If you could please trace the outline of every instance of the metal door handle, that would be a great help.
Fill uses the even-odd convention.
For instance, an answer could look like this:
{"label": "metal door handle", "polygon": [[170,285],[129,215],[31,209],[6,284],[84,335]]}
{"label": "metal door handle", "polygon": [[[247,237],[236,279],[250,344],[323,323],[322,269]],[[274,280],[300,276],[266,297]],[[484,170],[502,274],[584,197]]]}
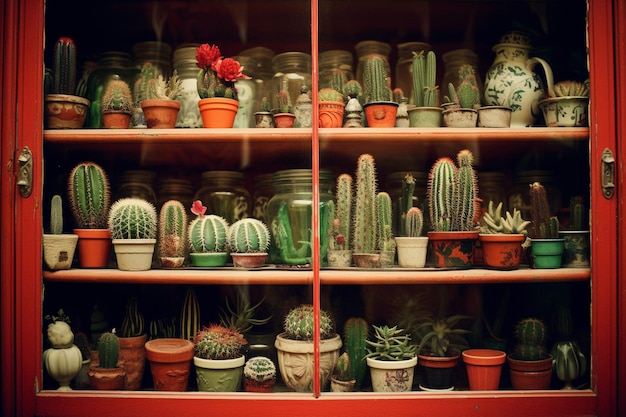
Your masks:
{"label": "metal door handle", "polygon": [[21,152],[18,158],[19,166],[18,179],[17,184],[19,188],[20,194],[25,198],[29,197],[32,191],[33,160],[31,151],[26,145]]}
{"label": "metal door handle", "polygon": [[611,199],[613,197],[615,190],[615,181],[614,183],[615,175],[614,168],[615,164],[615,160],[611,149],[605,148],[602,154],[602,164],[601,162],[602,175],[601,179],[603,196],[607,199]]}

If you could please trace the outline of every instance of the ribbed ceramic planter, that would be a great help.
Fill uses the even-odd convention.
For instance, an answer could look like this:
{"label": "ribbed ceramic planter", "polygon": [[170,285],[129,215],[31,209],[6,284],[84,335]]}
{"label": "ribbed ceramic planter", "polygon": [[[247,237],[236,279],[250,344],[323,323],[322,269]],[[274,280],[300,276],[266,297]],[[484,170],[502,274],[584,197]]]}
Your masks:
{"label": "ribbed ceramic planter", "polygon": [[509,367],[511,381],[513,388],[517,390],[534,389],[549,389],[552,372],[552,357],[541,360],[529,361],[520,360],[510,356],[507,359]]}
{"label": "ribbed ceramic planter", "polygon": [[470,390],[498,390],[502,367],[506,359],[506,353],[502,351],[489,349],[469,349],[462,352],[463,361],[466,365],[466,369],[470,386]]}
{"label": "ribbed ceramic planter", "polygon": [[370,358],[365,359],[370,370],[370,374],[372,383],[372,388],[374,392],[404,392],[411,391],[414,377],[415,367],[419,358],[415,357],[410,359],[397,361],[390,361],[378,360]]}
{"label": "ribbed ceramic planter", "polygon": [[343,123],[344,109],[345,106],[343,102],[330,102],[332,101],[324,102],[319,101],[319,127],[324,128],[338,128],[342,127]]}
{"label": "ribbed ceramic planter", "polygon": [[532,239],[531,244],[531,263],[533,268],[540,269],[554,269],[562,267],[562,260],[564,249],[564,238],[556,238],[554,239]]}
{"label": "ribbed ceramic planter", "polygon": [[194,356],[193,360],[196,371],[196,379],[199,391],[210,392],[235,392],[240,388],[243,374],[243,368],[245,364],[245,355],[238,358],[233,359],[215,360],[199,358]]}

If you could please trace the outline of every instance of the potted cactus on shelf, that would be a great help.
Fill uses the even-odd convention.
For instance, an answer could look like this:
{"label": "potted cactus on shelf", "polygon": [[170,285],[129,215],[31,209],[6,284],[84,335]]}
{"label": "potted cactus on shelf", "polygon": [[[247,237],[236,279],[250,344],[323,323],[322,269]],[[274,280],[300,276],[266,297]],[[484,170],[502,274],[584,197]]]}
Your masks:
{"label": "potted cactus on shelf", "polygon": [[69,174],[68,185],[68,199],[75,223],[74,233],[79,236],[78,251],[79,266],[83,268],[101,268],[107,265],[109,256],[111,241],[110,233],[107,227],[107,220],[110,207],[110,187],[108,178],[103,168],[99,165],[89,160],[76,165]]}
{"label": "potted cactus on shelf", "polygon": [[412,64],[412,78],[413,86],[412,97],[408,111],[409,115],[410,127],[440,127],[442,109],[438,106],[439,96],[439,88],[436,84],[436,56],[434,51],[420,51],[420,53],[413,53]]}
{"label": "potted cactus on shelf", "polygon": [[570,198],[570,222],[567,230],[559,230],[559,237],[564,238],[564,242],[563,267],[589,268],[590,264],[590,232],[587,218],[588,214],[583,196],[578,195]]}
{"label": "potted cactus on shelf", "polygon": [[386,63],[379,55],[372,55],[367,58],[363,72],[363,88],[365,99],[364,109],[368,127],[394,127],[395,123],[398,104],[392,100],[392,94],[390,86],[390,81]]}
{"label": "potted cactus on shelf", "polygon": [[272,392],[276,381],[276,368],[274,362],[269,358],[262,356],[256,356],[247,360],[244,366],[243,373],[243,386],[245,391],[250,392],[260,392],[267,393]]}
{"label": "potted cactus on shelf", "polygon": [[[314,332],[314,306],[309,304],[303,304],[290,310],[285,317],[283,324],[284,332],[277,335],[275,345],[278,355],[278,363],[282,378],[286,385],[291,389],[298,392],[311,392],[313,387],[313,368],[314,348],[313,344]],[[328,312],[320,309],[319,314],[320,318],[319,322],[320,342],[319,350],[320,354],[320,377],[321,385],[324,389],[328,384],[330,376],[335,366],[342,343],[340,336],[334,330],[334,324]]]}
{"label": "potted cactus on shelf", "polygon": [[360,390],[366,375],[367,365],[364,359],[367,353],[367,340],[369,332],[369,326],[367,321],[361,317],[350,317],[345,322],[343,330],[343,335],[344,347],[350,361],[349,372],[349,378],[355,380],[355,389]]}
{"label": "potted cactus on shelf", "polygon": [[393,266],[395,261],[396,243],[393,234],[392,226],[393,220],[391,199],[388,193],[384,192],[379,192],[376,196],[376,206],[378,233],[378,248],[380,255],[381,268],[382,267],[388,268]]}
{"label": "potted cactus on shelf", "polygon": [[446,103],[443,104],[444,108],[442,114],[444,126],[449,127],[460,127],[465,128],[472,127],[476,127],[478,116],[477,108],[480,107],[480,101],[481,93],[477,83],[476,77],[473,66],[464,63],[459,69],[459,82],[457,88],[451,81],[448,85],[450,97],[446,96]]}
{"label": "potted cactus on shelf", "polygon": [[295,116],[293,110],[290,94],[287,88],[283,88],[278,91],[276,95],[276,100],[278,107],[274,113],[274,121],[275,127],[280,128],[289,128],[293,127],[295,120]]}
{"label": "potted cactus on shelf", "polygon": [[376,187],[377,181],[375,163],[373,156],[369,154],[363,154],[358,157],[356,176],[355,210],[352,235],[353,243],[353,256],[356,266],[367,267],[380,267],[380,253],[376,252],[378,241],[378,231],[376,209]]}
{"label": "potted cactus on shelf", "polygon": [[158,256],[162,267],[169,268],[175,268],[183,265],[187,251],[187,227],[188,223],[187,218],[187,214],[184,206],[179,200],[168,200],[162,206],[159,213],[158,236]]}
{"label": "potted cactus on shelf", "polygon": [[422,236],[423,224],[424,223],[422,210],[417,207],[411,207],[403,216],[404,231],[402,236],[395,237],[398,255],[398,262],[399,266],[407,268],[421,268],[425,266],[428,241],[428,237]]}
{"label": "potted cactus on shelf", "polygon": [[180,102],[175,99],[182,87],[182,80],[180,80],[176,71],[166,80],[161,74],[147,81],[146,98],[139,103],[143,112],[146,124],[148,128],[174,128],[176,124],[176,120],[181,106]]}
{"label": "potted cactus on shelf", "polygon": [[271,128],[275,127],[272,113],[268,98],[265,96],[262,97],[259,109],[255,114],[255,128]]}
{"label": "potted cactus on shelf", "polygon": [[138,300],[136,296],[131,296],[127,302],[120,332],[118,337],[120,366],[125,370],[125,377],[124,390],[139,390],[142,384],[145,366],[146,356],[144,345],[146,344],[147,337],[144,318],[138,306]]}
{"label": "potted cactus on shelf", "polygon": [[225,266],[228,260],[228,250],[227,235],[229,228],[228,222],[222,217],[214,214],[204,215],[207,209],[200,200],[196,200],[193,204],[191,210],[197,217],[191,221],[188,227],[188,237],[191,260],[194,266],[201,267],[206,267]]}
{"label": "potted cactus on shelf", "polygon": [[470,150],[464,149],[457,154],[458,167],[450,157],[439,158],[433,165],[429,174],[429,180],[427,193],[431,224],[431,230],[428,234],[431,258],[430,262],[436,267],[465,268],[471,268],[473,264],[474,250],[478,235],[475,218],[477,211],[477,178],[473,166],[473,156]]}
{"label": "potted cactus on shelf", "polygon": [[351,366],[351,362],[348,353],[344,351],[338,358],[337,362],[330,380],[330,392],[353,392],[356,383],[356,379],[352,377]]}
{"label": "potted cactus on shelf", "polygon": [[332,224],[328,227],[329,235],[330,233],[327,253],[328,263],[329,267],[350,267],[352,260],[352,252],[350,248],[352,220],[352,189],[353,179],[350,174],[344,173],[337,178],[336,190],[335,197],[337,202],[333,204],[332,200],[328,203],[331,215],[334,207],[334,215],[329,216],[329,220]]}
{"label": "potted cactus on shelf", "polygon": [[104,332],[98,340],[98,366],[92,366],[88,372],[91,387],[95,389],[104,390],[119,390],[123,389],[125,380],[125,372],[124,368],[118,366],[119,352],[119,343],[118,336],[113,332]]}
{"label": "potted cactus on shelf", "polygon": [[129,85],[121,79],[112,79],[107,85],[101,100],[101,107],[103,123],[105,128],[124,129],[129,127],[131,118],[133,111],[133,104],[131,92]]}
{"label": "potted cactus on shelf", "polygon": [[60,195],[54,195],[51,200],[50,207],[50,220],[49,233],[43,233],[43,257],[46,264],[50,270],[69,269],[71,268],[78,239],[78,235],[74,234],[63,234],[63,203]]}
{"label": "potted cactus on shelf", "polygon": [[268,254],[268,250],[270,242],[270,235],[269,230],[265,224],[260,220],[253,218],[246,218],[237,221],[230,226],[227,238],[229,247],[233,261],[235,267],[252,268],[261,266],[265,264]]}
{"label": "potted cactus on shelf", "polygon": [[[365,358],[370,370],[373,392],[402,392],[411,390],[413,381],[414,369],[417,363],[417,345],[413,343],[409,334],[395,326],[391,327],[387,325],[379,326],[374,325],[374,339],[366,341],[369,346]],[[402,377],[388,378],[388,374],[394,374]]]}
{"label": "potted cactus on shelf", "polygon": [[543,321],[537,318],[530,317],[519,320],[515,325],[514,334],[516,340],[516,344],[513,352],[507,358],[510,370],[511,382],[514,389],[548,389],[550,385],[552,370],[552,357],[548,351],[546,345],[546,339],[547,335],[545,325]]}
{"label": "potted cactus on shelf", "polygon": [[320,89],[318,96],[319,104],[319,126],[323,128],[338,128],[343,126],[343,118],[345,105],[343,99],[343,94],[339,91],[329,87]]}
{"label": "potted cactus on shelf", "polygon": [[546,189],[540,182],[535,182],[530,185],[531,215],[531,223],[529,233],[531,244],[530,250],[531,254],[530,259],[532,268],[560,268],[562,264],[562,257],[564,250],[564,239],[559,237],[559,221],[556,216],[552,216]]}
{"label": "potted cactus on shelf", "polygon": [[118,268],[127,271],[140,271],[150,269],[157,235],[157,216],[155,207],[146,200],[139,198],[123,198],[118,200],[111,206],[108,223],[116,255]]}
{"label": "potted cactus on shelf", "polygon": [[538,104],[543,113],[545,124],[549,127],[588,127],[589,79],[584,82],[568,80],[564,80],[559,82],[548,88],[548,97],[538,102]]}

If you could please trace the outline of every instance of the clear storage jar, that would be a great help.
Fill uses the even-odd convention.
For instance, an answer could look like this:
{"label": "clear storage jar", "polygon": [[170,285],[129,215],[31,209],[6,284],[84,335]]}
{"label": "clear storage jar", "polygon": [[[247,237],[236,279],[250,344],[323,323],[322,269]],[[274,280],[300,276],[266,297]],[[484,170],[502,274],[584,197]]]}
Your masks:
{"label": "clear storage jar", "polygon": [[311,58],[310,54],[299,52],[286,52],[274,56],[272,61],[274,73],[272,80],[272,89],[270,101],[273,109],[279,109],[278,96],[278,92],[282,90],[288,90],[291,102],[292,110],[300,94],[303,86],[310,90],[311,86]]}
{"label": "clear storage jar", "polygon": [[412,93],[413,88],[412,69],[413,53],[419,54],[422,50],[425,54],[432,49],[430,44],[423,42],[406,42],[397,45],[397,54],[398,56],[395,68],[395,73],[394,88],[401,88],[404,95],[408,100],[409,104],[413,104]]}
{"label": "clear storage jar", "polygon": [[353,66],[353,57],[351,52],[346,50],[330,50],[319,53],[319,89],[331,87],[333,79],[338,72],[344,74],[346,82],[347,81],[354,79]]}
{"label": "clear storage jar", "polygon": [[173,59],[173,66],[177,73],[181,82],[181,87],[175,98],[182,104],[176,122],[176,127],[195,128],[202,128],[203,124],[198,106],[198,102],[200,99],[197,89],[197,83],[196,78],[199,71],[196,61],[196,49],[200,44],[183,44],[174,50]]}
{"label": "clear storage jar", "polygon": [[233,224],[236,221],[250,216],[250,211],[252,206],[250,194],[245,186],[245,177],[243,173],[236,171],[213,170],[204,172],[201,177],[201,188],[195,193],[195,200],[201,200],[203,205],[207,207],[207,214],[214,214],[224,217],[229,224]]}
{"label": "clear storage jar", "polygon": [[355,45],[355,49],[357,58],[356,80],[363,86],[363,77],[365,65],[369,56],[374,55],[378,55],[385,61],[387,73],[390,78],[392,74],[389,61],[389,57],[391,50],[391,45],[385,42],[370,40],[366,40],[360,42]]}

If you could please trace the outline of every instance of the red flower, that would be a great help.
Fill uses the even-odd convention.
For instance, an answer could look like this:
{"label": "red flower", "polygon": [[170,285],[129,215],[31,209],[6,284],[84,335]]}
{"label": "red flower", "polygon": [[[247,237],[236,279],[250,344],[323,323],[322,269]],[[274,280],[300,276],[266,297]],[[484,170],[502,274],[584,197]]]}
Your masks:
{"label": "red flower", "polygon": [[340,234],[336,236],[336,241],[338,245],[344,245],[345,243],[345,236],[341,234]]}
{"label": "red flower", "polygon": [[196,48],[196,56],[197,66],[202,69],[209,70],[209,68],[214,69],[212,70],[217,71],[214,67],[215,64],[223,58],[219,49],[217,45],[202,44],[200,47]]}
{"label": "red flower", "polygon": [[239,63],[239,62],[231,58],[226,58],[215,63],[214,69],[217,73],[218,77],[223,79],[227,82],[233,82],[239,79],[249,79],[251,78],[242,73],[243,67]]}
{"label": "red flower", "polygon": [[192,213],[195,214],[200,217],[204,217],[204,215],[207,209],[207,207],[203,206],[201,200],[197,200],[193,202],[191,209]]}

